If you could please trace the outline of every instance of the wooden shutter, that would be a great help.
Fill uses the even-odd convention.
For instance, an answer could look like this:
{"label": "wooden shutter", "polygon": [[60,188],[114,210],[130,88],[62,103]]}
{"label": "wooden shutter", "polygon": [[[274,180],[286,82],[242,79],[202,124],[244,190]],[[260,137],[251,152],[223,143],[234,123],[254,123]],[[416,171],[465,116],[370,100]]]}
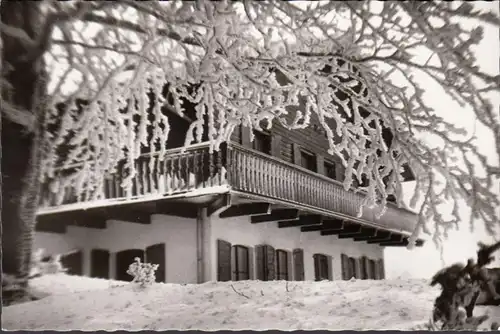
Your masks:
{"label": "wooden shutter", "polygon": [[267,280],[272,281],[270,280],[275,280],[276,276],[275,261],[275,250],[272,246],[266,245],[266,276]]}
{"label": "wooden shutter", "polygon": [[110,261],[110,253],[108,250],[100,249],[91,249],[91,277],[109,279]]}
{"label": "wooden shutter", "polygon": [[378,262],[377,260],[374,260],[374,269],[375,279],[378,280],[380,279],[380,272]]}
{"label": "wooden shutter", "polygon": [[241,144],[246,147],[251,148],[252,146],[252,144],[250,140],[250,128],[246,126],[240,125],[241,131]]}
{"label": "wooden shutter", "polygon": [[343,254],[341,254],[341,259],[342,275],[342,279],[344,280],[348,280],[350,279],[349,274],[350,274],[349,263],[349,259],[347,255]]}
{"label": "wooden shutter", "polygon": [[365,272],[365,279],[372,279],[371,274],[370,265],[370,261],[366,256],[364,257],[363,257]]}
{"label": "wooden shutter", "polygon": [[359,258],[354,258],[355,267],[356,279],[361,279],[362,277],[362,273],[361,262]]}
{"label": "wooden shutter", "polygon": [[265,267],[264,263],[265,255],[265,246],[263,245],[259,245],[255,247],[256,261],[256,279],[264,281],[265,279]]}
{"label": "wooden shutter", "polygon": [[232,272],[231,271],[231,243],[223,240],[218,239],[217,242],[217,281],[230,281]]}
{"label": "wooden shutter", "polygon": [[272,156],[280,158],[281,156],[281,136],[276,134],[272,134],[271,139],[271,154]]}
{"label": "wooden shutter", "polygon": [[115,260],[116,258],[116,271],[115,276],[117,280],[126,281],[132,281],[134,276],[129,275],[127,272],[130,265],[135,262],[135,258],[138,257],[143,264],[145,258],[144,254],[144,250],[140,249],[127,249],[116,253]]}
{"label": "wooden shutter", "polygon": [[319,281],[320,279],[320,261],[319,256],[318,254],[314,254],[313,257],[314,263],[314,267],[315,281]]}
{"label": "wooden shutter", "polygon": [[146,248],[145,257],[146,255],[146,262],[153,264],[158,264],[158,268],[155,273],[155,282],[165,282],[165,256],[166,258],[165,249],[165,243],[157,243],[159,244],[152,245]]}
{"label": "wooden shutter", "polygon": [[297,281],[304,281],[305,279],[304,264],[304,254],[302,249],[298,248],[293,250],[294,271],[294,279]]}
{"label": "wooden shutter", "polygon": [[382,259],[380,259],[376,262],[378,262],[379,274],[379,278],[381,279],[385,279],[385,275],[384,260]]}
{"label": "wooden shutter", "polygon": [[293,156],[293,160],[294,164],[301,166],[302,165],[301,160],[301,152],[300,147],[298,144],[294,143],[292,143]]}

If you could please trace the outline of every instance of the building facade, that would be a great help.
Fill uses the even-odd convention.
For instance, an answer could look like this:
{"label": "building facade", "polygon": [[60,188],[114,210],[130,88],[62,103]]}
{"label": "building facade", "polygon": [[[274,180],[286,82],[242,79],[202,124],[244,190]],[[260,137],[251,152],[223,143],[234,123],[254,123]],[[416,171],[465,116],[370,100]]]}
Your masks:
{"label": "building facade", "polygon": [[[180,148],[190,121],[172,113],[170,147],[163,159],[146,149],[136,162],[137,174],[134,179],[132,192],[128,197],[120,186],[122,176],[119,170],[107,179],[101,191],[104,199],[94,200],[92,195],[76,198],[71,188],[61,188],[55,193],[44,187],[35,236],[35,248],[43,248],[47,254],[64,254],[63,262],[71,274],[126,280],[132,279],[125,271],[136,257],[159,265],[157,281],[172,283],[193,283],[218,280],[222,281],[251,279],[270,280],[278,279],[295,280],[349,279],[353,277],[364,279],[384,279],[383,247],[407,246],[409,236],[417,221],[415,214],[390,203],[384,215],[377,218],[374,210],[365,208],[361,217],[357,218],[357,211],[364,197],[363,193],[343,190],[344,169],[341,163],[328,154],[328,141],[317,120],[313,117],[309,128],[291,131],[276,123],[270,131],[254,131],[255,138],[251,143],[247,127],[236,128],[229,142],[223,145],[219,151],[210,153],[208,143],[191,145],[183,152]],[[407,170],[404,175],[409,181],[412,176]]]}

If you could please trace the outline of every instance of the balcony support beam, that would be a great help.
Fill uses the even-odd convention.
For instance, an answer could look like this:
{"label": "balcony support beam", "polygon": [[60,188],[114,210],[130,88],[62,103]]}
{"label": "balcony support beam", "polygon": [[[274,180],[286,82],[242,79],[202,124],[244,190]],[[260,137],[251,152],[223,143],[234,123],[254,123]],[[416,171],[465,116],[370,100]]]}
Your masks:
{"label": "balcony support beam", "polygon": [[328,230],[337,229],[342,230],[344,227],[344,223],[342,220],[338,219],[324,219],[320,225],[308,226],[302,226],[301,228],[301,232],[308,232],[317,231]]}
{"label": "balcony support beam", "polygon": [[280,228],[295,227],[302,226],[317,225],[322,223],[322,216],[320,215],[301,215],[298,220],[294,221],[282,221],[278,222],[278,227]]}
{"label": "balcony support beam", "polygon": [[331,235],[344,234],[349,233],[347,234],[357,233],[361,232],[362,228],[360,225],[346,225],[348,226],[344,226],[344,228],[340,229],[330,229],[321,231],[321,235],[324,236]]}
{"label": "balcony support beam", "polygon": [[219,218],[226,218],[243,216],[254,215],[259,215],[268,214],[271,212],[271,208],[270,203],[258,202],[253,203],[247,203],[235,205],[229,207],[225,210],[220,213]]}
{"label": "balcony support beam", "polygon": [[389,233],[391,234],[387,237],[383,238],[377,238],[371,239],[366,242],[369,244],[378,244],[382,242],[400,242],[403,240],[403,236],[401,234],[397,234]]}
{"label": "balcony support beam", "polygon": [[264,215],[259,215],[253,216],[251,217],[251,221],[253,224],[258,223],[270,222],[277,221],[291,221],[298,220],[299,218],[297,209],[275,209],[277,210],[273,210],[270,214]]}
{"label": "balcony support beam", "polygon": [[373,237],[376,235],[377,231],[376,229],[367,227],[360,227],[359,231],[350,233],[351,232],[341,232],[338,237],[341,239],[359,237]]}
{"label": "balcony support beam", "polygon": [[[389,247],[404,247],[408,246],[409,243],[408,238],[404,238],[402,241],[396,242],[398,241],[388,242],[384,242],[380,243],[380,246]],[[419,239],[417,240],[416,241],[416,245],[417,247],[421,247],[423,244],[424,243],[423,240]]]}
{"label": "balcony support beam", "polygon": [[386,240],[390,237],[391,233],[387,231],[376,230],[376,234],[373,236],[368,235],[356,236],[354,237],[354,241],[360,241],[379,240]]}

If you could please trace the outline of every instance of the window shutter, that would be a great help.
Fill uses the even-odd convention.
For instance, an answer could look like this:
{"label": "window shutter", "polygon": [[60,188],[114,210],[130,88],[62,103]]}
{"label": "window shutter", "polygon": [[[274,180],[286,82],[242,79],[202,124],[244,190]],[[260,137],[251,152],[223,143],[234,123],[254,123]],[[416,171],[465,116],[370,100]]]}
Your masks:
{"label": "window shutter", "polygon": [[281,136],[276,134],[273,134],[271,138],[271,155],[275,157],[281,157]]}
{"label": "window shutter", "polygon": [[315,281],[320,281],[320,260],[318,254],[315,254],[313,255],[314,265]]}
{"label": "window shutter", "polygon": [[294,271],[294,279],[297,281],[304,281],[305,277],[304,268],[304,257],[303,250],[299,248],[293,250]]}
{"label": "window shutter", "polygon": [[374,271],[375,279],[378,280],[380,279],[380,272],[378,262],[377,260],[374,260]]}
{"label": "window shutter", "polygon": [[109,279],[110,261],[110,253],[108,250],[100,249],[91,249],[91,277]]}
{"label": "window shutter", "polygon": [[322,175],[326,175],[324,165],[324,158],[322,155],[316,154],[316,158],[317,172],[318,173]]}
{"label": "window shutter", "polygon": [[356,279],[362,279],[362,275],[361,260],[360,262],[359,258],[354,258],[355,265]]}
{"label": "window shutter", "polygon": [[156,282],[165,282],[166,273],[165,272],[165,243],[159,243],[150,246],[146,248],[145,257],[146,257],[145,262],[159,265],[155,273],[155,278]]}
{"label": "window shutter", "polygon": [[365,272],[365,279],[372,279],[370,271],[370,263],[369,259],[365,256],[363,257]]}
{"label": "window shutter", "polygon": [[265,271],[264,258],[265,260],[264,251],[264,245],[259,245],[255,247],[256,263],[256,279],[264,281],[265,279]]}
{"label": "window shutter", "polygon": [[217,242],[217,281],[230,281],[232,276],[231,265],[231,243],[218,239]]}
{"label": "window shutter", "polygon": [[384,260],[382,259],[380,259],[376,262],[378,262],[379,274],[379,278],[381,279],[385,279],[385,275]]}
{"label": "window shutter", "polygon": [[301,166],[302,165],[301,160],[301,154],[300,147],[298,144],[294,143],[292,143],[293,156],[293,160],[294,164]]}
{"label": "window shutter", "polygon": [[342,275],[342,279],[344,280],[348,280],[350,279],[349,274],[349,260],[347,255],[343,254],[341,254],[341,259]]}
{"label": "window shutter", "polygon": [[275,249],[271,246],[267,245],[265,246],[266,250],[266,279],[270,281],[275,280],[276,276],[275,261]]}
{"label": "window shutter", "polygon": [[241,133],[241,142],[242,146],[246,147],[251,148],[252,144],[250,140],[250,128],[246,126],[240,125]]}

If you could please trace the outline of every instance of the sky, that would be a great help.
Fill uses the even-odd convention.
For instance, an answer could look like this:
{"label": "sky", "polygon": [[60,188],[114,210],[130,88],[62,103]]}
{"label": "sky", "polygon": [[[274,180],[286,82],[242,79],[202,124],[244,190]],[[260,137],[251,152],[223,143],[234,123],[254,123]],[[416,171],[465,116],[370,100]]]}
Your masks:
{"label": "sky", "polygon": [[[496,236],[489,236],[482,224],[477,224],[474,233],[470,231],[468,220],[470,212],[467,207],[460,207],[460,213],[462,220],[458,231],[453,231],[443,243],[443,256],[429,237],[423,247],[410,250],[401,247],[391,248],[386,248],[385,255],[387,278],[409,277],[418,278],[428,278],[445,265],[450,265],[457,262],[465,262],[468,258],[475,257],[478,241],[493,242],[496,238],[500,239],[500,221]],[[490,73],[500,73],[500,48],[499,29],[486,25],[484,39],[478,47],[476,53],[480,67]],[[453,118],[457,124],[471,124],[474,120],[465,110],[456,110],[457,105],[440,95],[436,95],[435,99],[446,113],[448,119]],[[479,146],[489,159],[498,159],[494,151],[491,134],[483,129],[478,125],[477,133]],[[495,11],[498,15],[500,2],[476,1],[474,5],[482,9]],[[500,99],[497,93],[492,99],[499,113]],[[495,266],[500,266],[500,252],[496,252]],[[406,186],[408,195],[415,182],[409,182]],[[496,190],[500,197],[500,190],[497,184]]]}

